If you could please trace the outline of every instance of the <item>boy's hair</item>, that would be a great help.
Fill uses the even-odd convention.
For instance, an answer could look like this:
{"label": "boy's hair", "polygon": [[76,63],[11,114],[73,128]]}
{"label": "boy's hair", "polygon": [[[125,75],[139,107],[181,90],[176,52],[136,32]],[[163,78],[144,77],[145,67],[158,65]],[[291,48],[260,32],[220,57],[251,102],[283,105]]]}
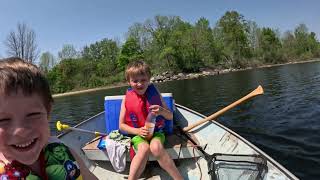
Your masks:
{"label": "boy's hair", "polygon": [[150,80],[151,76],[151,71],[149,65],[144,62],[145,61],[140,60],[136,60],[129,63],[126,68],[125,75],[127,81],[129,82],[131,76],[142,75],[146,75]]}
{"label": "boy's hair", "polygon": [[15,93],[17,93],[20,89],[24,95],[30,95],[36,93],[40,95],[47,110],[49,112],[53,100],[49,86],[49,85],[45,77],[38,68],[34,65],[30,63],[25,62],[20,58],[14,57],[10,57],[12,58],[0,59],[0,94],[3,95],[8,96]]}

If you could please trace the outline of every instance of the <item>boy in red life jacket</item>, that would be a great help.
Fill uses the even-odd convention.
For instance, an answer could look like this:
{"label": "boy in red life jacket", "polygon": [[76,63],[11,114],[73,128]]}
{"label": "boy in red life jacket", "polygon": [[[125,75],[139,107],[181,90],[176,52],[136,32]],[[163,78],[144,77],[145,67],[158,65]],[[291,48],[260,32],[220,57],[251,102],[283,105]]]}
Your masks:
{"label": "boy in red life jacket", "polygon": [[[19,58],[10,58],[6,59],[0,59],[0,179],[6,179],[10,180],[23,179],[29,180],[40,179],[67,179],[70,171],[70,166],[79,174],[71,174],[72,179],[83,179],[92,180],[97,179],[86,167],[84,163],[80,157],[56,138],[50,137],[49,124],[49,118],[53,101],[48,82],[38,68],[34,65],[26,62]],[[59,153],[56,149],[60,149]],[[61,154],[63,158],[59,158]]]}
{"label": "boy in red life jacket", "polygon": [[[129,175],[129,180],[138,179],[144,170],[150,153],[155,157],[156,157],[161,167],[168,172],[173,179],[178,180],[183,179],[173,161],[163,146],[165,140],[165,136],[163,132],[164,124],[164,119],[171,120],[173,119],[173,113],[168,108],[161,95],[154,85],[150,83],[151,73],[149,66],[141,60],[132,62],[127,66],[125,74],[126,75],[126,79],[131,88],[129,88],[124,99],[122,101],[119,119],[119,124],[120,130],[132,135],[136,135],[132,139],[133,146],[137,152],[131,163]],[[149,133],[147,127],[145,127],[145,121],[148,113],[152,113],[157,116],[155,128],[153,136],[150,140],[145,140]]]}

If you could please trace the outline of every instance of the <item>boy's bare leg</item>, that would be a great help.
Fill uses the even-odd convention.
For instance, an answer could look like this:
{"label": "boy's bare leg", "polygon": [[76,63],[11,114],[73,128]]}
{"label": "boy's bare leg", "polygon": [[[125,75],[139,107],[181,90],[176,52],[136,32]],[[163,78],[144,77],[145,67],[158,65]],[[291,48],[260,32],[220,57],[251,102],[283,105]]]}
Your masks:
{"label": "boy's bare leg", "polygon": [[156,157],[161,167],[167,172],[168,172],[171,177],[175,180],[182,180],[183,178],[175,165],[173,160],[171,158],[167,152],[164,148],[162,144],[159,139],[152,139],[151,143],[150,144],[150,150],[153,155],[154,156]]}
{"label": "boy's bare leg", "polygon": [[143,142],[143,143],[138,144],[138,150],[136,154],[132,160],[130,167],[129,177],[128,180],[134,180],[138,179],[144,170],[149,156],[150,151],[149,150],[149,144]]}

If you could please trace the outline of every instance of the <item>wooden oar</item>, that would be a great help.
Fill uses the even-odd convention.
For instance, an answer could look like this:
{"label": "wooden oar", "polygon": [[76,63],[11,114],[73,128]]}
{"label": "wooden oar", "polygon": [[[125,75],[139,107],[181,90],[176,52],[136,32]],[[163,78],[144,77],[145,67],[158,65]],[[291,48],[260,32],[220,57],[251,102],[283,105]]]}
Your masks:
{"label": "wooden oar", "polygon": [[259,85],[255,90],[238,100],[224,108],[217,112],[199,121],[184,128],[183,127],[183,131],[187,132],[196,127],[208,121],[213,120],[227,111],[240,104],[249,99],[258,95],[260,95],[264,93],[263,88]]}
{"label": "wooden oar", "polygon": [[57,121],[56,126],[57,130],[59,131],[68,130],[66,129],[77,131],[88,133],[95,134],[95,136],[107,136],[107,134],[98,132],[97,131],[93,131],[81,129],[80,128],[70,127],[69,125],[65,124],[63,124],[59,121]]}

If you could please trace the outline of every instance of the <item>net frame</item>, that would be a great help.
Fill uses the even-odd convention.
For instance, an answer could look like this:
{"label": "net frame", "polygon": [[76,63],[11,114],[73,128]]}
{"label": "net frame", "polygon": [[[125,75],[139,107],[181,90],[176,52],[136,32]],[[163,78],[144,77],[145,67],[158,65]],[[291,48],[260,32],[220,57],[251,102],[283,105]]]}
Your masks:
{"label": "net frame", "polygon": [[262,180],[268,171],[267,160],[263,156],[256,154],[228,154],[216,153],[211,156],[208,162],[208,172],[210,175],[212,180],[231,179],[235,179],[256,180]]}

